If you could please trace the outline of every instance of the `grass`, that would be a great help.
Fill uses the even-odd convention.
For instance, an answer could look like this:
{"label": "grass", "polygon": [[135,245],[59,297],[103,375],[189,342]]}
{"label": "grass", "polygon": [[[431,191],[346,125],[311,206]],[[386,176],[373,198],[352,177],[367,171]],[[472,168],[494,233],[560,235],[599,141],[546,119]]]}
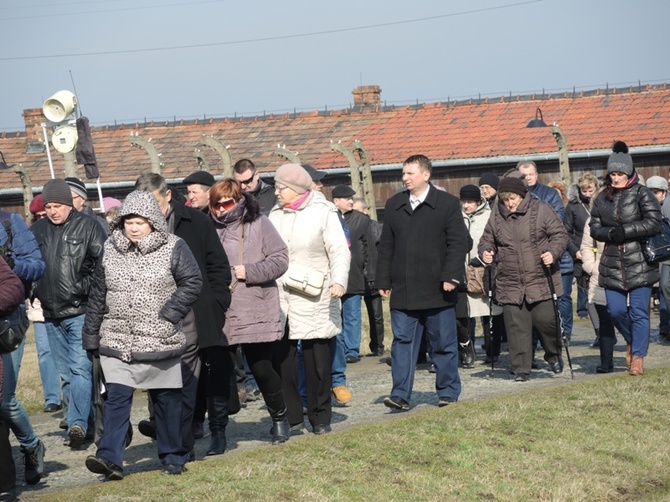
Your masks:
{"label": "grass", "polygon": [[613,501],[670,500],[670,417],[667,406],[670,389],[670,369],[649,370],[642,379],[620,374],[544,390],[480,401],[463,402],[447,408],[428,408],[323,436],[304,436],[280,446],[227,454],[223,457],[189,464],[189,471],[180,477],[167,477],[157,472],[134,474],[119,482],[102,483],[42,496],[36,500],[140,500],[144,501],[287,500],[444,500],[472,501],[489,500]]}

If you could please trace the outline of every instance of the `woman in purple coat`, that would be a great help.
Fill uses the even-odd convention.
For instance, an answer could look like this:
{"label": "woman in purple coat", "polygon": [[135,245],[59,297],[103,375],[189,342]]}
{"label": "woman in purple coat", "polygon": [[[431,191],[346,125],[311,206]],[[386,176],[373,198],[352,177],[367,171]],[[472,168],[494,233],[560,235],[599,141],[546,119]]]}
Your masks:
{"label": "woman in purple coat", "polygon": [[228,345],[242,344],[249,367],[257,382],[273,421],[272,434],[272,444],[280,444],[289,439],[290,430],[280,376],[273,368],[274,343],[282,338],[279,295],[276,279],[282,276],[288,268],[288,248],[269,219],[261,214],[258,203],[254,197],[242,191],[239,182],[233,179],[222,179],[210,188],[210,215],[213,221],[232,268],[233,281],[231,287],[232,298],[223,330]]}

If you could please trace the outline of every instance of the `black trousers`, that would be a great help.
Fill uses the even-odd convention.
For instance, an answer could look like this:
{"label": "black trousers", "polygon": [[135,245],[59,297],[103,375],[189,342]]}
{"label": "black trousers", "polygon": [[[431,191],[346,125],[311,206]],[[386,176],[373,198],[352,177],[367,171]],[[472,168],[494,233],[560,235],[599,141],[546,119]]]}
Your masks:
{"label": "black trousers", "polygon": [[9,426],[4,422],[0,420],[0,492],[6,492],[14,488],[16,484],[16,470],[12,452],[12,448],[9,439]]}
{"label": "black trousers", "polygon": [[383,306],[382,299],[379,293],[374,294],[365,292],[363,298],[366,308],[369,324],[369,334],[370,338],[369,347],[371,351],[382,350],[384,349],[384,327]]}
{"label": "black trousers", "polygon": [[278,342],[269,342],[267,343],[244,344],[243,349],[249,367],[258,385],[259,389],[263,395],[276,393],[283,389],[280,374],[274,369],[273,360]]}
{"label": "black trousers", "polygon": [[[331,386],[331,360],[329,339],[301,340],[305,377],[308,418],[312,426],[331,423],[332,417]],[[297,350],[298,340],[288,340],[288,324],[284,336],[278,346],[277,355],[279,363],[283,390],[287,408],[287,416],[291,426],[303,423],[302,400],[298,384],[298,367]]]}

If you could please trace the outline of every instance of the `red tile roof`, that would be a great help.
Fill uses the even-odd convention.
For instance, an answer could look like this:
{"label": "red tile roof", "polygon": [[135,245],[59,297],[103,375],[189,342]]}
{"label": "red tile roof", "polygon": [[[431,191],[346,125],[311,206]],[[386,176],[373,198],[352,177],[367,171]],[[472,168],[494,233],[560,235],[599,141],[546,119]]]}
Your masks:
{"label": "red tile roof", "polygon": [[[509,97],[466,102],[430,103],[401,107],[375,107],[248,118],[223,118],[183,122],[155,123],[93,127],[93,137],[102,182],[133,181],[140,172],[151,170],[150,158],[143,149],[132,146],[128,139],[131,133],[150,139],[161,156],[163,175],[169,179],[182,178],[199,168],[193,152],[200,148],[214,175],[223,174],[222,161],[214,150],[200,144],[203,135],[213,137],[228,146],[233,162],[244,157],[251,158],[262,171],[272,171],[286,160],[274,154],[278,143],[299,154],[301,161],[319,168],[349,167],[345,156],[330,149],[330,141],[340,141],[347,146],[358,139],[366,149],[372,166],[399,163],[411,154],[423,153],[434,161],[464,161],[468,159],[557,153],[556,142],[547,128],[525,128],[540,107],[546,123],[557,122],[565,134],[570,152],[609,149],[615,139],[623,139],[632,148],[646,146],[670,146],[670,91],[665,84],[640,88],[599,90],[575,95]],[[27,142],[43,140],[40,126],[27,125],[27,132],[0,133],[0,149],[10,165],[21,163],[31,177],[33,186],[41,186],[50,177],[46,153],[27,153]],[[20,186],[15,172],[0,170],[0,189]],[[63,156],[51,148],[56,176],[63,176]],[[40,110],[25,110],[25,121],[41,121]],[[78,165],[79,177],[84,178],[83,167]]]}

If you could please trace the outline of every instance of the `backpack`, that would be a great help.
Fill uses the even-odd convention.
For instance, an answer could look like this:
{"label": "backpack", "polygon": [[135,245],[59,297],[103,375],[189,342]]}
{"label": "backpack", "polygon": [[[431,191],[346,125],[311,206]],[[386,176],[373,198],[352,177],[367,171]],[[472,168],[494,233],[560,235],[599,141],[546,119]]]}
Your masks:
{"label": "backpack", "polygon": [[[11,228],[11,214],[3,210],[0,210],[0,219],[7,235],[7,240],[4,245],[0,246],[0,257],[4,259],[13,271],[15,265],[13,249],[13,236]],[[28,299],[32,296],[35,285],[34,281],[28,281],[21,279],[25,290],[25,298]]]}

